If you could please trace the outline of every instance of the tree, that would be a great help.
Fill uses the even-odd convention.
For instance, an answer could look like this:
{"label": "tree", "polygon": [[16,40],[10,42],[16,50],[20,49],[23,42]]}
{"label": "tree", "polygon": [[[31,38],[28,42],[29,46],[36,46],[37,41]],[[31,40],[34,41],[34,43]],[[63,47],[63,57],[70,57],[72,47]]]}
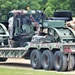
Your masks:
{"label": "tree", "polygon": [[46,15],[48,16],[52,16],[54,11],[59,10],[70,10],[74,11],[75,14],[75,3],[74,5],[75,1],[75,0],[15,0],[17,1],[13,0],[0,0],[0,14],[3,13],[1,14],[6,14],[10,11],[16,9],[26,9],[28,5],[30,8],[30,9],[41,10],[45,11]]}

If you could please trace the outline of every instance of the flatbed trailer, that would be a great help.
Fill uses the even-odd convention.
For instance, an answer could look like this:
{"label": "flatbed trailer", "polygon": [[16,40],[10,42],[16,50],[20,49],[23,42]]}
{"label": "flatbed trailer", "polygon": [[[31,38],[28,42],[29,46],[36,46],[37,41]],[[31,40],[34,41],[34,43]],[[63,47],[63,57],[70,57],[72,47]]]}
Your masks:
{"label": "flatbed trailer", "polygon": [[[51,70],[54,69],[58,71],[73,70],[75,65],[75,32],[74,30],[70,28],[65,26],[65,22],[64,21],[60,21],[56,20],[58,21],[52,20],[46,20],[43,22],[43,26],[44,30],[46,28],[48,33],[46,37],[44,38],[36,39],[36,40],[33,44],[33,42],[26,41],[23,46],[21,45],[20,47],[19,45],[17,46],[9,47],[9,35],[8,31],[4,25],[2,24],[0,24],[0,61],[6,61],[8,57],[9,58],[21,58],[30,59],[32,68],[37,69],[39,69],[43,67],[43,69],[47,70]],[[28,36],[29,35],[26,35],[22,34],[24,35],[19,35],[17,38],[20,36],[22,36],[24,40],[26,40]],[[20,43],[21,43],[21,41],[17,43],[17,41],[13,41],[14,43],[12,44],[16,44],[16,45]],[[48,34],[50,33],[54,34],[52,35]],[[38,43],[35,42],[38,41]],[[23,37],[26,36],[25,38]],[[15,35],[17,35],[16,33]],[[33,40],[33,37],[32,38]]]}

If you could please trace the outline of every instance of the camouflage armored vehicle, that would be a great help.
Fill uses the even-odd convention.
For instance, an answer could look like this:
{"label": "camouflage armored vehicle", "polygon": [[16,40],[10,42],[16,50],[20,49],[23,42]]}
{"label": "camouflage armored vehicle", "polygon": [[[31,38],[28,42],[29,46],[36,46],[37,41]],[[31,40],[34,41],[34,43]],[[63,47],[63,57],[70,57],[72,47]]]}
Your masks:
{"label": "camouflage armored vehicle", "polygon": [[[31,60],[31,64],[32,68],[39,68],[43,67],[46,70],[53,69],[53,64],[54,66],[54,68],[58,71],[62,71],[67,69],[68,66],[68,69],[73,69],[74,67],[74,59],[75,53],[74,55],[75,41],[75,35],[74,30],[70,28],[65,26],[65,22],[63,21],[53,21],[55,20],[51,21],[52,20],[48,21],[45,21],[43,24],[45,28],[48,28],[48,36],[47,34],[46,38],[42,38],[44,39],[40,38],[39,40],[36,40],[40,42],[36,43],[37,42],[33,43],[31,42],[29,41],[31,40],[27,41],[26,38],[29,38],[30,40],[31,36],[29,35],[30,36],[23,34],[19,36],[18,34],[15,35],[17,36],[13,35],[18,38],[17,40],[14,40],[14,44],[16,44],[12,47],[14,48],[9,48],[8,39],[9,39],[9,35],[7,30],[4,25],[0,24],[0,48],[1,46],[0,51],[0,58],[1,58],[0,62],[3,58],[3,60],[9,58],[9,57],[12,58],[12,57],[17,58],[24,58],[29,59]],[[22,43],[24,42],[25,43],[21,46],[20,47],[20,43]],[[51,33],[54,35],[50,35],[49,33]],[[26,42],[30,42],[30,43],[28,43]],[[23,42],[22,41],[23,39]],[[52,41],[53,40],[55,41]]]}
{"label": "camouflage armored vehicle", "polygon": [[[46,36],[47,37],[43,38],[45,36],[41,34],[40,36],[44,36],[39,39],[38,39],[34,42],[35,43],[31,42],[32,37],[35,35],[34,32],[34,27],[28,20],[28,24],[24,21],[25,19],[24,17],[22,18],[24,22],[21,24],[21,14],[20,16],[18,15],[15,20],[16,21],[14,32],[13,42],[13,46],[11,49],[9,46],[9,41],[8,43],[9,38],[9,34],[7,29],[6,28],[3,24],[0,24],[0,61],[6,61],[8,57],[9,58],[21,58],[30,59],[32,68],[37,69],[39,69],[43,67],[43,69],[47,70],[51,70],[54,69],[58,71],[73,70],[75,65],[75,58],[74,60],[75,56],[75,32],[72,28],[68,27],[65,25],[65,21],[57,20],[44,20],[43,23],[43,29],[46,29],[47,31]],[[38,35],[37,38],[39,37]]]}

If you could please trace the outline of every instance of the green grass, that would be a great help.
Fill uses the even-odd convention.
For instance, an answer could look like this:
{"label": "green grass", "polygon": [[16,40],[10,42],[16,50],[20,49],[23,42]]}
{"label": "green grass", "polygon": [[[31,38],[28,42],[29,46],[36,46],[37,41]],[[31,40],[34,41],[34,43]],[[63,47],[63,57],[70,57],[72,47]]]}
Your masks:
{"label": "green grass", "polygon": [[17,69],[9,68],[0,68],[0,75],[73,75],[71,74],[65,74],[58,72],[54,71],[50,71],[40,70],[33,70],[23,69],[19,69],[15,68]]}

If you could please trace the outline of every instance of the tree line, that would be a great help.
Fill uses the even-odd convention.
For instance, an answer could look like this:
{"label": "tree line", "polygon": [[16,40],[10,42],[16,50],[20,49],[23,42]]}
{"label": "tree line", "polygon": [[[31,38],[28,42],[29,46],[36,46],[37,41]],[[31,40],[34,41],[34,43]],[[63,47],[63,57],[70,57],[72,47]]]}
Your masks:
{"label": "tree line", "polygon": [[0,16],[2,14],[6,14],[10,11],[16,9],[26,9],[29,5],[30,9],[39,10],[41,10],[45,12],[48,17],[52,16],[54,11],[59,10],[69,10],[73,11],[73,12],[75,16],[75,0],[0,0]]}

